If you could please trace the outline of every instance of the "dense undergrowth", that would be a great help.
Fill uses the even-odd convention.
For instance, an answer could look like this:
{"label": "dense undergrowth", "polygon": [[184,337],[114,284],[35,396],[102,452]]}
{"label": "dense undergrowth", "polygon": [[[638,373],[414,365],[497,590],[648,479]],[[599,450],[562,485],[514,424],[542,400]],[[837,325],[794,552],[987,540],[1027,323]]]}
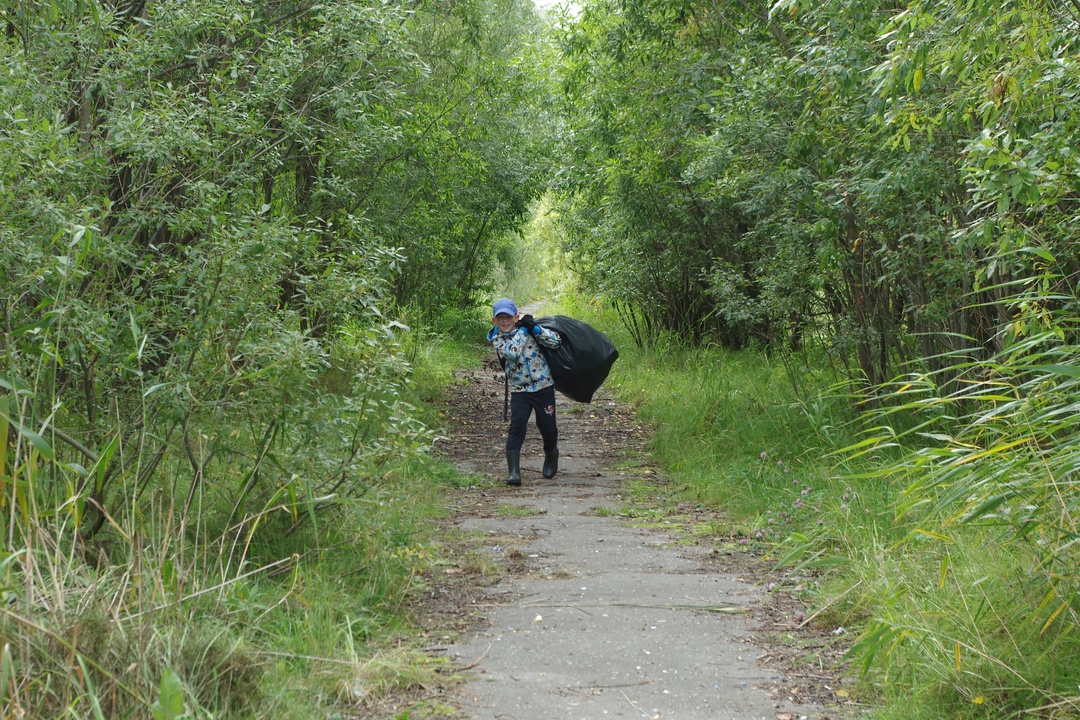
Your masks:
{"label": "dense undergrowth", "polygon": [[[441,493],[463,479],[426,455],[440,422],[435,405],[452,369],[474,360],[476,352],[429,334],[399,334],[378,344],[383,363],[372,360],[366,347],[343,339],[308,385],[293,377],[294,403],[272,440],[260,447],[261,433],[245,434],[243,416],[225,412],[201,426],[200,442],[220,441],[219,459],[200,464],[206,479],[198,485],[182,448],[173,444],[156,465],[155,488],[142,492],[153,438],[125,437],[89,466],[48,427],[32,430],[23,411],[41,391],[3,379],[8,393],[0,402],[0,458],[4,536],[9,548],[0,559],[2,653],[0,657],[0,702],[4,717],[137,718],[323,718],[361,708],[388,692],[445,682],[434,662],[405,642],[390,652],[391,640],[410,636],[405,604],[420,585],[420,573],[433,559],[426,520],[442,512]],[[101,529],[90,531],[102,505],[78,489],[97,482],[113,501]],[[316,492],[327,461],[344,481]],[[251,483],[261,452],[269,482]],[[242,510],[235,479],[246,477],[247,502]],[[373,386],[371,373],[381,365],[389,374]],[[61,425],[66,417],[61,408],[49,421]]]}

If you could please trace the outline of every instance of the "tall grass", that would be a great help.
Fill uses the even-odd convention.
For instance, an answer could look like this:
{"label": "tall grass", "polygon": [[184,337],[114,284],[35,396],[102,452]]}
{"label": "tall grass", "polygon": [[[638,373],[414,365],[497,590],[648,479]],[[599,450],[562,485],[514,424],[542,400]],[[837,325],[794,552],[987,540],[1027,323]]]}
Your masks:
{"label": "tall grass", "polygon": [[[895,511],[912,529],[896,552],[921,557],[921,579],[878,605],[871,628],[860,647],[866,656],[883,655],[886,670],[900,668],[919,676],[926,690],[961,717],[1020,715],[1031,717],[1074,717],[1080,714],[1080,640],[1077,636],[1080,582],[1076,517],[1080,496],[1075,476],[1080,463],[1080,428],[1077,424],[1080,348],[1066,340],[1075,336],[1073,311],[1047,313],[1045,298],[1035,304],[1022,296],[1008,308],[1015,319],[1001,351],[986,359],[956,356],[944,359],[942,372],[913,374],[890,385],[895,405],[870,413],[874,443],[901,447],[901,456],[872,473],[901,487]],[[889,416],[905,412],[921,421],[906,432],[890,432]]]}

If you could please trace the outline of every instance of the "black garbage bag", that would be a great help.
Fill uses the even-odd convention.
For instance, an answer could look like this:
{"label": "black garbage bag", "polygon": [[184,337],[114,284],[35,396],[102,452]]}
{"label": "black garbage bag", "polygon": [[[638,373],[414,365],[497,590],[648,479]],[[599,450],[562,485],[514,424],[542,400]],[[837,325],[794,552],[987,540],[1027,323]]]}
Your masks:
{"label": "black garbage bag", "polygon": [[619,356],[618,350],[607,337],[587,324],[566,316],[556,315],[535,319],[536,324],[560,334],[561,342],[560,348],[552,349],[540,346],[553,374],[556,390],[579,402],[590,403],[594,394],[607,377],[612,366]]}

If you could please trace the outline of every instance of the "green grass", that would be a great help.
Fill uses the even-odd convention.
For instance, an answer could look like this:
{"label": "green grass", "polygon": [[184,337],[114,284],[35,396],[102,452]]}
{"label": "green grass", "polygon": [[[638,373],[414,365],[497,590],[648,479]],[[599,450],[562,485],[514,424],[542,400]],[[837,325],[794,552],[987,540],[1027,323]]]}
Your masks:
{"label": "green grass", "polygon": [[416,397],[428,406],[430,420],[438,414],[438,405],[446,401],[448,389],[455,384],[455,370],[470,368],[479,368],[484,356],[483,349],[478,343],[485,337],[489,324],[479,311],[471,316],[460,320],[461,327],[454,328],[454,334],[421,331],[410,336],[408,342],[407,355],[412,365],[412,390]]}
{"label": "green grass", "polygon": [[512,517],[519,518],[535,516],[540,513],[536,509],[524,506],[502,503],[497,506],[498,514],[503,517]]}

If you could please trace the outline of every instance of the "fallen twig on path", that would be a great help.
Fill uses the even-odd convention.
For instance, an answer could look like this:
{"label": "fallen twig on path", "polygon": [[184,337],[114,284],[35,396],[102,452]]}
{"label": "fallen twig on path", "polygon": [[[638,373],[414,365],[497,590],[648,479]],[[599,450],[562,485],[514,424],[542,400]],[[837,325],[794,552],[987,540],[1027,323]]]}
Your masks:
{"label": "fallen twig on path", "polygon": [[478,658],[473,662],[460,668],[460,670],[468,670],[473,668],[479,665],[482,660],[486,657],[492,646],[494,641],[493,641],[479,658]]}
{"label": "fallen twig on path", "polygon": [[648,714],[642,710],[638,705],[628,698],[624,692],[620,690],[620,693],[625,700],[636,710],[641,713],[643,717],[648,718]]}

